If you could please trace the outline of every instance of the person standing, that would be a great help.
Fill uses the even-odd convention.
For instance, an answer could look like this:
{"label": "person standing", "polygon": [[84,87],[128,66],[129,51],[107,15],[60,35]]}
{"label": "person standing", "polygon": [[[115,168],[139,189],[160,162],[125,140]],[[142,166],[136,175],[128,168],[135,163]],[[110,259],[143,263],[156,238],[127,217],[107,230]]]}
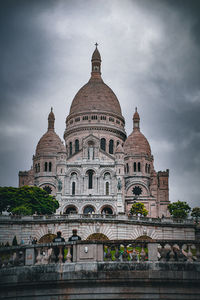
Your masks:
{"label": "person standing", "polygon": [[67,240],[70,241],[74,241],[81,240],[81,237],[77,235],[77,229],[73,229],[72,232],[73,233],[72,236]]}
{"label": "person standing", "polygon": [[[69,242],[74,241],[81,240],[81,237],[77,235],[77,229],[73,229],[72,231],[72,235],[68,240]],[[71,257],[71,261],[73,261],[73,245],[71,245],[70,251]]]}
{"label": "person standing", "polygon": [[[53,243],[56,243],[65,242],[65,240],[62,236],[61,238],[62,233],[59,231],[58,230],[57,235],[53,240]],[[58,262],[59,258],[58,259],[59,253],[59,247],[57,246],[55,247],[54,248],[54,252],[56,259],[55,261]],[[63,263],[64,261],[64,246],[62,249]]]}

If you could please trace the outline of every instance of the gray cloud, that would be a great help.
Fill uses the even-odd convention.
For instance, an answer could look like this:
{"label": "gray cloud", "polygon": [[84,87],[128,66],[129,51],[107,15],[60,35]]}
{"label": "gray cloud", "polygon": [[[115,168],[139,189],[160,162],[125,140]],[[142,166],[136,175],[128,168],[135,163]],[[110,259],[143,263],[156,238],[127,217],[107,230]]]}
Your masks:
{"label": "gray cloud", "polygon": [[199,120],[200,108],[200,43],[199,33],[200,27],[200,1],[169,0],[105,1],[6,1],[0,2],[0,60],[1,64],[0,75],[1,92],[0,97],[0,185],[18,185],[17,174],[19,170],[30,169],[32,156],[38,141],[47,128],[47,116],[52,105],[56,115],[56,131],[62,138],[65,126],[65,119],[68,113],[72,99],[80,87],[90,78],[90,61],[95,41],[99,42],[99,48],[102,58],[103,79],[118,96],[126,122],[126,130],[129,135],[132,129],[132,116],[136,105],[141,117],[141,129],[150,142],[154,156],[156,170],[170,168],[170,199],[174,201],[181,200],[188,201],[192,206],[199,205],[199,186],[198,179],[200,175],[200,124]]}

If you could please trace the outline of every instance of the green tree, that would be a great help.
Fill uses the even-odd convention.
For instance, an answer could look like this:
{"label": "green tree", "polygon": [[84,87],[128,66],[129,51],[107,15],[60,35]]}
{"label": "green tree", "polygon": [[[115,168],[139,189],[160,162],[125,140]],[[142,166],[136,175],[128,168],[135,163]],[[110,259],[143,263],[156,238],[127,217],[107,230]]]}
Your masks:
{"label": "green tree", "polygon": [[133,204],[131,208],[130,213],[133,215],[137,215],[139,214],[143,216],[147,216],[148,212],[148,211],[144,206],[144,204],[140,202],[137,202]]}
{"label": "green tree", "polygon": [[172,217],[177,218],[183,219],[187,218],[188,215],[191,209],[189,205],[186,202],[178,201],[177,202],[171,203],[168,205],[168,209]]}
{"label": "green tree", "polygon": [[200,217],[200,207],[196,207],[192,209],[191,215],[194,219],[195,217],[196,222],[198,222],[198,220]]}
{"label": "green tree", "polygon": [[55,213],[59,205],[58,201],[52,196],[42,189],[38,187],[23,186],[19,188],[7,187],[0,187],[0,212],[5,211],[11,212],[18,215],[31,215],[35,213],[40,214],[50,214]]}

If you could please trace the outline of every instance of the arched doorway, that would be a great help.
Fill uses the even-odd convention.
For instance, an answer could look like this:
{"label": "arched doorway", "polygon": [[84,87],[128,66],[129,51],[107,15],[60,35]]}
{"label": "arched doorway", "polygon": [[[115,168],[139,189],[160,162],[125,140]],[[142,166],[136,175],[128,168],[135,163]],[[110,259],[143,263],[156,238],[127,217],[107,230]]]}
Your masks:
{"label": "arched doorway", "polygon": [[103,240],[101,241],[105,240],[109,240],[107,236],[102,233],[94,233],[90,235],[89,235],[86,240]]}
{"label": "arched doorway", "polygon": [[64,213],[65,214],[67,215],[72,214],[77,214],[77,208],[75,206],[71,205],[67,207]]}
{"label": "arched doorway", "polygon": [[84,214],[91,214],[95,213],[95,210],[93,206],[89,205],[88,204],[85,208],[84,206],[83,213]]}
{"label": "arched doorway", "polygon": [[38,243],[42,243],[40,244],[45,243],[51,243],[56,236],[57,235],[53,234],[49,233],[50,234],[47,234],[43,236],[39,239]]}

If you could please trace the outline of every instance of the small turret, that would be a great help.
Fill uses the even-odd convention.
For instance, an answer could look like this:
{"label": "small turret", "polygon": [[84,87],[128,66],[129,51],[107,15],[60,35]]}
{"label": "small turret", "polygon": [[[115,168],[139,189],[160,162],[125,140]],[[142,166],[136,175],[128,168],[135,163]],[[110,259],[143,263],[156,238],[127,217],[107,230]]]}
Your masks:
{"label": "small turret", "polygon": [[92,63],[92,70],[91,74],[92,78],[97,78],[101,77],[101,58],[98,48],[97,49],[98,44],[96,43],[95,45],[96,47],[93,53],[91,61]]}

